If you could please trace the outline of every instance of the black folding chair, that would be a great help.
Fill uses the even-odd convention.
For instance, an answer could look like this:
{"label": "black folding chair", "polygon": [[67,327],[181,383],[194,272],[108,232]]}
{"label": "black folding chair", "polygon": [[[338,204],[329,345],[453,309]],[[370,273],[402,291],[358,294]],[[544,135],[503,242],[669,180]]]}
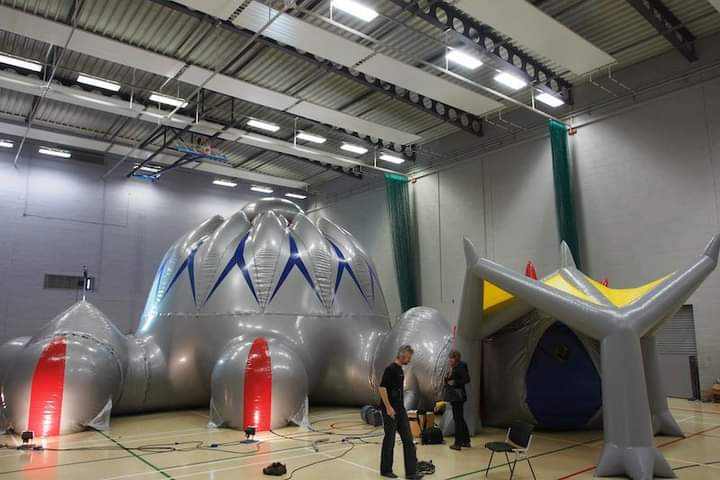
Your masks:
{"label": "black folding chair", "polygon": [[[512,479],[518,461],[527,461],[533,477],[536,480],[536,477],[530,461],[529,452],[534,425],[519,421],[513,422],[507,433],[505,442],[490,442],[485,444],[485,447],[491,451],[491,456],[489,460],[485,475],[487,477],[495,453],[504,453],[510,473],[510,479]],[[509,455],[511,453],[515,454],[514,462],[511,463]]]}

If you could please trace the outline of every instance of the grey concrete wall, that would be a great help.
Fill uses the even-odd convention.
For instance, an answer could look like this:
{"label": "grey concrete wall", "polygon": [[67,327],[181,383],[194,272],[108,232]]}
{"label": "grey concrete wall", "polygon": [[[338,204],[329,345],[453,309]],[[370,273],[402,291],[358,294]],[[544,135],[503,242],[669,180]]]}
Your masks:
{"label": "grey concrete wall", "polygon": [[[579,195],[583,243],[586,254],[585,271],[596,278],[609,277],[611,286],[620,288],[640,285],[680,268],[699,253],[713,234],[720,231],[718,188],[720,177],[720,80],[661,98],[619,115],[582,128],[572,141]],[[702,385],[707,386],[720,375],[720,272],[715,272],[690,300],[694,307]]]}
{"label": "grey concrete wall", "polygon": [[524,270],[528,261],[534,261],[540,276],[556,268],[558,257],[558,237],[555,213],[550,149],[548,139],[542,139],[471,159],[454,168],[421,178],[414,184],[413,193],[417,221],[420,267],[421,298],[423,304],[437,308],[451,321],[455,322],[465,271],[465,263],[462,241],[465,236],[471,239],[479,253],[518,270]]}
{"label": "grey concrete wall", "polygon": [[106,183],[99,180],[105,170],[105,166],[70,160],[51,160],[30,154],[21,158],[19,169],[13,167],[11,154],[0,152],[0,341],[17,336],[34,334],[38,327],[75,302],[78,293],[72,291],[43,289],[43,274],[81,274],[83,264],[97,277],[97,291],[88,297],[126,333],[135,327],[156,269],[167,248],[182,234],[213,214],[229,215],[240,209],[246,202],[260,197],[243,188],[229,189],[211,185],[212,177],[180,172],[169,173],[160,183],[152,184],[119,176]]}

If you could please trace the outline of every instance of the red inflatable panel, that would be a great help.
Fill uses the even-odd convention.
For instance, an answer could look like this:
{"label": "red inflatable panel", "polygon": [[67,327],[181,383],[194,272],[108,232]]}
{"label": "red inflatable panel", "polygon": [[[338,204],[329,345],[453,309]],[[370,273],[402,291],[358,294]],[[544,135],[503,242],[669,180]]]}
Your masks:
{"label": "red inflatable panel", "polygon": [[59,435],[62,410],[65,370],[65,363],[67,343],[65,336],[56,336],[43,350],[38,361],[32,378],[28,425],[28,429],[34,432],[36,437],[54,436]]}
{"label": "red inflatable panel", "polygon": [[253,425],[260,431],[270,430],[271,426],[272,382],[272,370],[269,346],[266,339],[259,336],[253,343],[248,357],[245,370],[243,422],[245,427]]}

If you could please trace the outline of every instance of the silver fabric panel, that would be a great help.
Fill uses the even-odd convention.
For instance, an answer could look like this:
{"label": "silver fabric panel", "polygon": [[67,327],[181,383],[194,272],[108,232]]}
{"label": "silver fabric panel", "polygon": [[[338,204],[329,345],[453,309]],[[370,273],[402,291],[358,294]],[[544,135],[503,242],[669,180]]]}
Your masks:
{"label": "silver fabric panel", "polygon": [[205,301],[220,271],[225,266],[221,263],[222,255],[228,251],[234,253],[234,250],[230,249],[230,244],[248,232],[251,226],[244,212],[240,211],[233,215],[217,228],[208,241],[201,246],[196,257],[198,277],[196,283],[197,298],[201,301]]}
{"label": "silver fabric panel", "polygon": [[336,263],[333,259],[333,254],[326,239],[312,221],[303,214],[298,214],[289,230],[295,235],[305,264],[311,266],[310,270],[316,285],[317,290],[327,310],[331,312],[334,298],[334,282],[337,271]]}
{"label": "silver fabric panel", "polygon": [[247,254],[251,260],[251,270],[259,302],[261,306],[265,307],[270,299],[280,268],[281,257],[287,259],[288,251],[287,240],[283,223],[274,212],[270,211],[256,217],[254,231],[248,242]]}

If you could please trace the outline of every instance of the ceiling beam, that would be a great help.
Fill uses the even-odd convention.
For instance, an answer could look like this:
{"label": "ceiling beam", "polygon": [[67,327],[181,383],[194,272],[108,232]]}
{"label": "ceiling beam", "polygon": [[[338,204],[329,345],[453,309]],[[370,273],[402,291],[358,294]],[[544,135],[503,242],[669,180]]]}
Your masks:
{"label": "ceiling beam", "polygon": [[522,78],[528,78],[533,82],[535,87],[552,95],[561,97],[568,104],[572,104],[572,85],[553,70],[520,49],[507,42],[496,32],[487,25],[481,23],[458,8],[445,1],[438,0],[430,2],[424,7],[416,0],[390,0],[391,2],[449,34],[451,38],[465,45],[481,50],[490,61],[501,70],[506,71]]}
{"label": "ceiling beam", "polygon": [[[459,129],[480,137],[483,136],[483,122],[481,117],[464,110],[446,105],[442,102],[421,94],[365,74],[351,68],[299,49],[266,36],[263,36],[256,40],[259,44],[278,50],[303,60],[330,73],[334,73],[360,84],[374,91],[385,95],[450,124]],[[167,0],[150,0],[156,3],[171,8],[215,25],[219,20],[221,28],[246,36],[254,34],[254,32],[228,21],[214,17],[204,12],[188,8],[178,3]],[[399,151],[403,149],[377,138],[373,143]]]}
{"label": "ceiling beam", "polygon": [[[132,147],[116,143],[112,144],[106,141],[94,139],[55,130],[32,126],[27,135],[28,139],[67,147],[120,157],[128,155],[129,160],[136,162],[146,158],[151,152],[139,149],[130,154]],[[258,183],[269,184],[294,189],[306,190],[310,186],[307,182],[278,177],[234,168],[216,163],[202,162],[191,170]],[[0,133],[16,137],[23,137],[26,126],[6,121],[0,121]],[[175,162],[180,156],[174,153],[162,153],[155,158],[154,162],[163,165],[169,165]]]}
{"label": "ceiling beam", "polygon": [[[196,123],[194,118],[176,114],[169,118],[162,115],[168,113],[154,110],[139,102],[136,98],[132,104],[124,100],[82,90],[59,84],[53,84],[47,92],[48,99],[151,123],[156,125],[160,124],[181,129],[189,127],[189,131],[210,137],[216,134],[219,139],[251,146],[259,149],[277,152],[293,158],[309,161],[314,164],[334,170],[343,169],[360,169],[394,173],[398,172],[362,162],[354,158],[307,146],[297,145],[291,142],[255,133],[212,121],[202,120]],[[0,88],[11,90],[39,97],[45,90],[46,84],[41,80],[9,71],[0,70]],[[148,144],[139,146],[143,149]]]}
{"label": "ceiling beam", "polygon": [[[204,87],[209,90],[304,119],[314,123],[340,129],[355,137],[376,145],[383,145],[396,151],[401,151],[410,159],[413,149],[405,146],[421,140],[419,136],[346,114],[285,94],[224,75],[218,74]],[[201,86],[214,72],[208,69],[194,66],[187,67],[183,61],[92,33],[78,28],[67,48],[76,52],[145,71],[168,78],[179,76],[179,80],[194,86]],[[72,28],[68,25],[47,19],[0,4],[0,29],[53,45],[64,45]],[[306,111],[308,116],[291,111],[293,107]],[[264,37],[258,37],[255,42],[261,41]]]}
{"label": "ceiling beam", "polygon": [[671,43],[676,50],[680,53],[690,62],[698,60],[695,49],[695,44],[696,38],[661,0],[626,0],[629,5],[645,18],[648,23]]}

